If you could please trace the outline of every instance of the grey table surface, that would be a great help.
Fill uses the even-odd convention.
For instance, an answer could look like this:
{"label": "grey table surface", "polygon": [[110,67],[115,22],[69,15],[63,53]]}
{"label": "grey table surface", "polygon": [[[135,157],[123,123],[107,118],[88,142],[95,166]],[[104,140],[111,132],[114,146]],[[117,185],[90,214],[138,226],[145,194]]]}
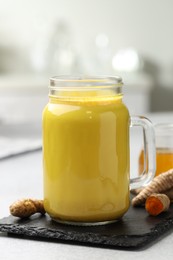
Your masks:
{"label": "grey table surface", "polygon": [[[5,233],[0,233],[0,259],[4,260],[21,259],[29,260],[36,259],[48,260],[61,259],[68,259],[73,260],[82,259],[101,259],[105,260],[114,259],[124,259],[122,260],[131,259],[140,259],[147,260],[151,257],[154,259],[172,259],[173,255],[173,231],[170,231],[166,236],[162,237],[153,244],[143,249],[133,251],[109,249],[67,244],[42,241],[12,237],[7,236]],[[0,161],[0,218],[2,218],[9,215],[9,205],[14,201],[20,198],[29,197],[43,198],[42,168],[42,155],[41,151],[36,151],[34,152],[25,154],[1,160]],[[173,120],[173,115],[172,114],[164,114],[150,115],[150,117],[154,122],[169,121]],[[138,148],[137,145],[138,141],[136,137],[136,133],[132,133],[132,149],[131,153],[135,156]],[[131,171],[135,172],[135,164],[130,167],[132,167]]]}

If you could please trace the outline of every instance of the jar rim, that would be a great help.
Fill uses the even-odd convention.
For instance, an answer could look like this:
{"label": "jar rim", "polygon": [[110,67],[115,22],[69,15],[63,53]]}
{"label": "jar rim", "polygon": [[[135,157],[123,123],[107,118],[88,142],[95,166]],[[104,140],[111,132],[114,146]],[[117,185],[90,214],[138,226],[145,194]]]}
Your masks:
{"label": "jar rim", "polygon": [[157,123],[159,124],[155,124],[155,131],[156,135],[164,135],[173,136],[173,123]]}
{"label": "jar rim", "polygon": [[60,76],[54,76],[50,78],[50,83],[49,87],[52,88],[63,88],[70,88],[75,87],[80,88],[78,87],[86,88],[90,87],[95,88],[107,88],[111,87],[114,88],[118,87],[122,87],[123,83],[122,78],[118,76],[94,76],[82,75],[76,76],[66,75],[62,75]]}

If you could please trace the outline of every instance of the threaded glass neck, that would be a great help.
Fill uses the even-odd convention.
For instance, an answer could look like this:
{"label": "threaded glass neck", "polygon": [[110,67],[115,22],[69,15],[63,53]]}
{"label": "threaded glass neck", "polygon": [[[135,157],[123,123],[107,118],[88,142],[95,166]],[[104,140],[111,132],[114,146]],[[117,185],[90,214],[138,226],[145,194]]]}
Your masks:
{"label": "threaded glass neck", "polygon": [[63,93],[66,95],[74,95],[76,92],[76,95],[87,95],[95,93],[97,95],[112,95],[110,94],[117,95],[122,94],[122,87],[123,83],[121,78],[117,76],[113,76],[109,77],[105,76],[56,76],[50,78],[49,91],[49,95],[54,97],[59,96]]}

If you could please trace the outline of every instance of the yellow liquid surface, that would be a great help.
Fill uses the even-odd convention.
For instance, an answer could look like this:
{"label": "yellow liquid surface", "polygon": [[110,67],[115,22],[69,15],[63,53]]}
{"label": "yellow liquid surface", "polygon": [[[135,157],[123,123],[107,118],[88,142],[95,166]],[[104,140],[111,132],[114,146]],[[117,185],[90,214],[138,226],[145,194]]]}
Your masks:
{"label": "yellow liquid surface", "polygon": [[[165,148],[157,148],[156,151],[156,171],[155,176],[156,176],[162,173],[167,171],[172,168],[173,168],[173,150]],[[143,172],[144,166],[144,153],[142,150],[139,157],[139,173],[141,174]]]}
{"label": "yellow liquid surface", "polygon": [[44,179],[44,205],[46,210],[51,217],[59,220],[90,222],[112,220],[119,218],[128,210],[129,204],[129,116],[128,111],[122,102],[120,97],[115,96],[114,98],[104,100],[100,100],[93,97],[74,101],[51,99],[44,111],[43,116],[43,145]]}

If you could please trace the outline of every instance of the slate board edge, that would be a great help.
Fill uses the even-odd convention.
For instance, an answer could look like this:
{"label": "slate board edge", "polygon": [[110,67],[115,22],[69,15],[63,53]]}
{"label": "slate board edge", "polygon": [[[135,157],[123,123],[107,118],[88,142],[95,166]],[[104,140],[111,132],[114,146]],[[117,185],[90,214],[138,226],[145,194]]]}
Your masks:
{"label": "slate board edge", "polygon": [[[15,225],[6,225],[0,226],[0,232],[6,232],[10,234],[20,235],[32,238],[43,238],[58,242],[61,241],[69,243],[67,241],[76,243],[74,244],[80,243],[92,246],[102,246],[116,248],[135,248],[140,247],[148,242],[148,235],[146,234],[145,236],[135,235],[117,236],[117,235],[110,237],[105,235],[105,236],[101,235],[98,239],[98,235],[91,233],[85,233],[83,237],[81,233],[75,232],[62,232],[56,231],[49,229],[46,230],[46,234],[42,227],[40,231],[39,228],[31,227],[27,228],[27,231],[25,226]],[[133,244],[132,242],[133,239]]]}
{"label": "slate board edge", "polygon": [[[58,242],[62,241],[68,243],[68,241],[76,244],[80,243],[81,244],[93,246],[99,246],[109,247],[117,249],[119,248],[136,249],[145,246],[154,241],[159,237],[162,237],[173,225],[173,219],[165,219],[164,225],[158,224],[152,229],[150,233],[139,235],[119,235],[111,236],[102,235],[98,236],[97,234],[90,233],[86,233],[83,235],[79,232],[64,232],[57,230],[51,229],[46,229],[46,233],[44,228],[40,228],[32,226],[26,229],[26,225],[12,224],[0,224],[0,232],[6,232],[9,234],[21,235],[32,238],[38,238],[47,239]],[[160,234],[161,231],[161,236]]]}

